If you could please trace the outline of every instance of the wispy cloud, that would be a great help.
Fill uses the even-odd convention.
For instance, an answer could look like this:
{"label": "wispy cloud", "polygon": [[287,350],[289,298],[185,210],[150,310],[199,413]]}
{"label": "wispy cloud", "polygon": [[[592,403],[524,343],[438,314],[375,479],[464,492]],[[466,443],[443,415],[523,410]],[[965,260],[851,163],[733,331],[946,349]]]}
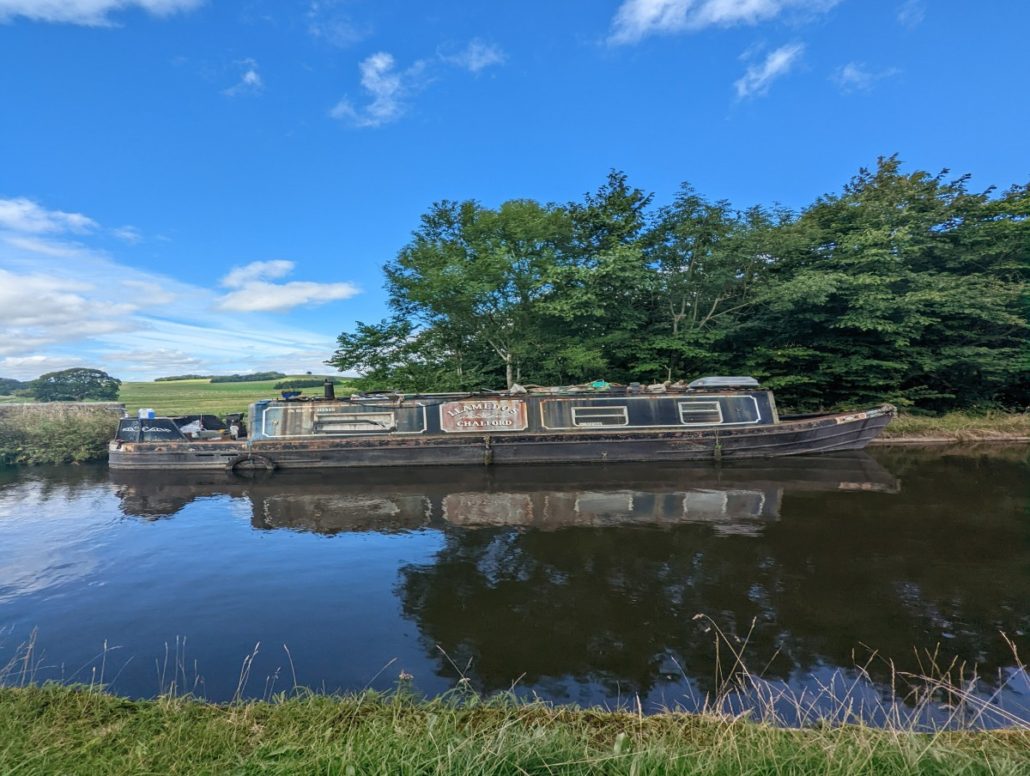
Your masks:
{"label": "wispy cloud", "polygon": [[769,53],[762,62],[749,66],[742,77],[737,80],[734,85],[738,99],[745,99],[766,94],[774,81],[790,72],[802,56],[804,49],[803,44],[796,43],[782,46]]}
{"label": "wispy cloud", "polygon": [[346,121],[358,127],[376,127],[395,121],[403,115],[407,108],[407,98],[421,84],[426,62],[419,60],[405,70],[398,70],[393,56],[387,52],[378,52],[368,57],[359,64],[361,86],[368,96],[368,100],[363,106],[356,106],[347,98],[342,99],[329,111],[332,118]]}
{"label": "wispy cloud", "polygon": [[127,317],[137,309],[134,305],[98,298],[91,293],[96,290],[94,285],[81,280],[73,280],[42,273],[28,273],[22,274],[0,269],[0,330],[4,334],[0,341],[0,356],[6,357],[30,354],[41,347],[58,343],[64,343],[136,328]]}
{"label": "wispy cloud", "polygon": [[439,50],[435,58],[419,59],[405,69],[400,69],[393,55],[384,51],[374,53],[359,63],[360,83],[366,97],[364,103],[358,104],[348,96],[343,97],[328,111],[331,117],[356,127],[367,128],[379,127],[396,121],[407,112],[413,95],[427,86],[440,71],[441,63],[454,66],[475,74],[489,67],[500,65],[506,60],[506,54],[499,46],[476,38],[459,50]]}
{"label": "wispy cloud", "polygon": [[[94,220],[82,214],[48,209],[33,200],[23,197],[8,199],[0,199],[0,229],[33,234],[74,232],[80,234],[94,230],[98,226]],[[5,0],[0,0],[1,8]]]}
{"label": "wispy cloud", "polygon": [[477,38],[472,40],[462,49],[456,52],[440,51],[439,55],[440,59],[447,63],[463,68],[475,74],[489,67],[503,64],[507,58],[506,54],[499,46]]}
{"label": "wispy cloud", "polygon": [[136,244],[142,241],[143,236],[140,230],[130,225],[115,228],[111,230],[111,234],[118,239],[129,244]]}
{"label": "wispy cloud", "polygon": [[104,355],[107,360],[124,364],[130,364],[137,369],[143,369],[149,372],[167,375],[173,372],[191,371],[202,367],[204,363],[203,359],[180,350],[167,348],[144,349],[105,352]]}
{"label": "wispy cloud", "polygon": [[295,266],[293,261],[284,260],[254,262],[244,266],[234,268],[222,279],[221,285],[232,290],[221,299],[218,305],[220,309],[239,312],[283,312],[299,306],[307,306],[351,298],[361,292],[356,286],[348,282],[325,283],[302,281],[292,281],[284,283],[269,282],[284,277],[292,272]]}
{"label": "wispy cloud", "polygon": [[357,22],[349,15],[339,10],[340,0],[312,0],[306,15],[309,35],[339,48],[349,47],[367,38],[373,32],[370,24]]}
{"label": "wispy cloud", "polygon": [[841,0],[623,0],[612,22],[608,42],[614,45],[635,43],[653,34],[670,34],[699,30],[713,26],[755,25],[772,19],[787,11],[807,13],[822,13],[836,5]]}
{"label": "wispy cloud", "polygon": [[5,244],[39,255],[57,258],[72,259],[81,257],[89,251],[80,243],[64,240],[45,239],[35,236],[19,234],[2,234],[0,237]]}
{"label": "wispy cloud", "polygon": [[267,369],[298,371],[325,369],[322,362],[333,349],[333,336],[297,328],[280,318],[263,318],[261,310],[280,312],[298,304],[314,304],[352,296],[358,289],[346,283],[274,283],[293,269],[292,261],[259,262],[256,271],[246,269],[229,273],[233,294],[254,293],[259,302],[231,304],[223,308],[225,293],[117,262],[108,252],[87,244],[91,240],[108,240],[112,233],[84,214],[47,209],[33,201],[21,198],[4,202],[33,202],[34,207],[5,208],[0,233],[0,375],[28,379],[47,371],[83,364],[102,368],[124,379],[144,379],[177,371],[213,373]]}
{"label": "wispy cloud", "polygon": [[926,6],[924,0],[907,0],[898,8],[897,15],[898,22],[903,26],[913,28],[919,25],[925,19],[926,11]]}
{"label": "wispy cloud", "polygon": [[870,90],[876,81],[897,75],[900,71],[894,67],[879,71],[870,70],[863,62],[851,62],[838,68],[832,76],[832,80],[845,92],[866,91]]}
{"label": "wispy cloud", "polygon": [[205,0],[0,0],[0,23],[8,22],[18,17],[34,21],[76,24],[86,26],[110,26],[114,23],[110,17],[113,12],[131,8],[138,8],[157,16],[165,16],[195,8],[202,4]]}
{"label": "wispy cloud", "polygon": [[236,63],[240,70],[239,80],[232,86],[223,90],[223,94],[231,97],[246,94],[259,95],[264,89],[264,83],[259,71],[258,63],[254,59],[246,58]]}
{"label": "wispy cloud", "polygon": [[281,278],[291,273],[295,267],[295,263],[288,260],[269,260],[252,262],[246,265],[233,268],[228,274],[223,277],[221,283],[224,287],[233,288],[241,288],[247,283],[257,279],[268,280]]}

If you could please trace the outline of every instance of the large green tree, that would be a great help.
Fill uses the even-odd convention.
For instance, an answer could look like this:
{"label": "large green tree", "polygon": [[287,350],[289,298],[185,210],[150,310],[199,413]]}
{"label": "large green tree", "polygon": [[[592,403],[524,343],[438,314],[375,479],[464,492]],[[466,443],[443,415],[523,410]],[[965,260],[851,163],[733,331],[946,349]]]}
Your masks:
{"label": "large green tree", "polygon": [[436,330],[440,343],[456,352],[468,340],[485,343],[493,352],[509,387],[522,376],[523,367],[546,342],[540,329],[543,306],[551,291],[552,270],[569,227],[568,213],[563,209],[526,200],[506,202],[494,211],[472,202],[439,202],[425,216],[411,241],[385,269],[392,308],[422,328]]}
{"label": "large green tree", "polygon": [[83,368],[74,368],[45,374],[31,383],[32,397],[41,402],[61,401],[112,400],[117,399],[121,381],[100,370]]}
{"label": "large green tree", "polygon": [[[935,409],[997,401],[1016,377],[1018,357],[1029,331],[1018,305],[1026,286],[1016,276],[1008,252],[1001,261],[992,258],[993,249],[977,244],[980,231],[989,219],[983,210],[998,211],[988,194],[969,194],[964,177],[952,180],[922,172],[903,174],[895,157],[881,159],[875,170],[862,170],[839,195],[824,196],[783,229],[757,307],[736,334],[750,352],[742,361],[799,405],[818,406],[886,399],[905,405],[917,404]],[[1004,212],[1000,220],[1011,222],[1011,213]]]}
{"label": "large green tree", "polygon": [[332,365],[363,374],[367,386],[415,391],[487,388],[516,383],[565,384],[603,377],[614,381],[673,380],[717,373],[753,374],[777,390],[781,405],[802,409],[888,401],[934,410],[976,406],[1025,407],[1030,400],[1030,184],[972,193],[967,178],[903,171],[898,158],[888,157],[856,175],[839,193],[827,194],[799,212],[755,207],[738,211],[729,202],[708,200],[685,183],[668,206],[653,208],[652,197],[614,170],[597,190],[563,206],[516,199],[491,209],[472,201],[434,203],[409,241],[385,268],[392,317],[342,334]]}

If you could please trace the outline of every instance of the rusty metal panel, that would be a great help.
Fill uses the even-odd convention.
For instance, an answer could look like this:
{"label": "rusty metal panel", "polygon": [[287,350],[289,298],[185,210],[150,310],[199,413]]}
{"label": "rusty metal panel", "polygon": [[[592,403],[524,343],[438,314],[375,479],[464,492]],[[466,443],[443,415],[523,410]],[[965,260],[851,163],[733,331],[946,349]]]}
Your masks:
{"label": "rusty metal panel", "polygon": [[526,403],[521,400],[486,400],[477,399],[442,403],[440,407],[440,421],[442,431],[450,433],[463,432],[490,433],[516,431],[521,431],[527,428],[527,415]]}

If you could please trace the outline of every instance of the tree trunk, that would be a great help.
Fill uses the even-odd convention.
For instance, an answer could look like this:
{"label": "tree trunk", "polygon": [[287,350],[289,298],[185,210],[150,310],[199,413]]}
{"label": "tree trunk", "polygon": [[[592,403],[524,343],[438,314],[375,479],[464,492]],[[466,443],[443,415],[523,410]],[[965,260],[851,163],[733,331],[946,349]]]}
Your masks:
{"label": "tree trunk", "polygon": [[505,357],[506,371],[506,376],[507,388],[510,389],[514,383],[513,372],[513,365],[511,353],[507,353]]}

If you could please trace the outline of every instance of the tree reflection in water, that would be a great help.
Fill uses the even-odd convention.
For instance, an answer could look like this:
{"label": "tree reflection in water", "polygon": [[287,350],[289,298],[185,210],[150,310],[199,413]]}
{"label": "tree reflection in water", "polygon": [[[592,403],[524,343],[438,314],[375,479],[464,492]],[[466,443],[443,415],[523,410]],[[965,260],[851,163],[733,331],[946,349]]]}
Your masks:
{"label": "tree reflection in water", "polygon": [[[751,669],[783,680],[831,667],[852,667],[874,650],[903,670],[922,671],[913,649],[941,646],[941,655],[977,664],[988,684],[1014,660],[999,630],[1018,641],[1028,632],[1030,587],[1025,558],[1030,529],[1024,517],[1026,463],[995,460],[979,467],[975,458],[929,458],[903,453],[880,455],[905,482],[899,493],[795,490],[783,482],[782,520],[763,521],[759,530],[726,530],[736,521],[668,524],[658,528],[572,528],[547,532],[500,526],[448,531],[445,546],[430,564],[403,567],[398,590],[406,612],[418,625],[442,672],[469,665],[468,675],[484,690],[506,689],[520,676],[527,685],[546,685],[563,678],[602,683],[610,692],[650,694],[658,685],[686,674],[700,690],[714,690],[715,638],[693,619],[698,612],[710,616],[732,638],[750,637],[747,653]],[[884,660],[874,660],[869,667],[874,678],[887,683],[891,670]]]}

